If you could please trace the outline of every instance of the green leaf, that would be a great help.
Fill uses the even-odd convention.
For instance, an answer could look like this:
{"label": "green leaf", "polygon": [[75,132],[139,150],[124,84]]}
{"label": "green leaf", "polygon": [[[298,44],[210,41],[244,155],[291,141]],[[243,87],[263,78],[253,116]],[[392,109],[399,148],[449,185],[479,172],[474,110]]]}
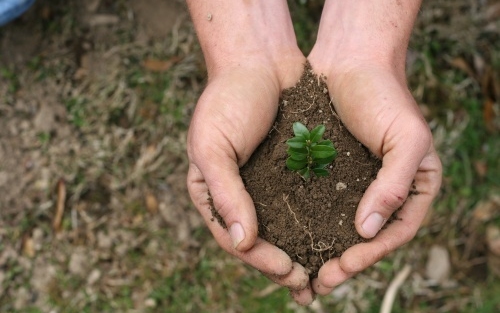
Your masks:
{"label": "green leaf", "polygon": [[306,180],[310,178],[310,169],[307,167],[303,169],[298,171],[299,174]]}
{"label": "green leaf", "polygon": [[324,169],[331,163],[315,163],[314,168],[317,169]]}
{"label": "green leaf", "polygon": [[308,150],[305,148],[297,148],[289,147],[287,151],[288,155],[295,160],[304,160],[307,158],[308,154]]}
{"label": "green leaf", "polygon": [[329,146],[333,148],[334,148],[334,147],[333,143],[329,140],[325,140],[318,142],[318,145],[322,145]]}
{"label": "green leaf", "polygon": [[324,125],[317,125],[310,133],[310,141],[314,143],[319,141],[323,135],[326,129]]}
{"label": "green leaf", "polygon": [[337,154],[334,148],[329,146],[323,145],[317,145],[312,147],[311,148],[311,154],[313,158],[313,160],[317,159],[328,158]]}
{"label": "green leaf", "polygon": [[286,166],[291,170],[295,170],[297,171],[302,169],[307,166],[307,161],[293,160],[295,159],[289,158],[288,158],[286,162]]}
{"label": "green leaf", "polygon": [[313,172],[319,177],[324,177],[329,175],[329,173],[326,169],[318,168],[313,168]]}
{"label": "green leaf", "polygon": [[332,156],[327,158],[321,158],[313,159],[313,160],[316,164],[321,165],[324,167],[327,165],[329,165],[335,159],[336,155],[336,154]]}
{"label": "green leaf", "polygon": [[293,129],[295,136],[305,138],[306,140],[310,138],[310,134],[306,126],[299,122],[295,122],[293,125]]}
{"label": "green leaf", "polygon": [[289,147],[298,148],[305,148],[306,146],[305,138],[301,137],[295,137],[286,141],[286,142]]}

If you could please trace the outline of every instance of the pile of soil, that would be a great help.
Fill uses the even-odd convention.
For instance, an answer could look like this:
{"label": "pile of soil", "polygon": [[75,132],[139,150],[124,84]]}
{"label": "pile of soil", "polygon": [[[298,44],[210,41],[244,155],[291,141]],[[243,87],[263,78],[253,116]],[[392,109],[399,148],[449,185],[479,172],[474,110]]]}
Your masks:
{"label": "pile of soil", "polygon": [[[381,167],[381,162],[348,131],[335,112],[325,82],[325,78],[316,75],[307,63],[303,75],[295,86],[283,91],[275,124],[267,137],[256,150],[249,161],[241,170],[241,176],[255,204],[259,226],[259,236],[285,251],[293,261],[300,263],[308,270],[311,278],[316,277],[321,266],[329,259],[340,256],[346,249],[365,240],[357,232],[354,225],[356,209],[361,198]],[[326,177],[313,177],[306,181],[297,173],[289,170],[285,164],[288,155],[286,141],[294,136],[292,126],[296,120],[307,126],[309,130],[322,123],[326,128],[323,138],[332,140],[338,153],[337,157],[328,168],[330,175]]]}

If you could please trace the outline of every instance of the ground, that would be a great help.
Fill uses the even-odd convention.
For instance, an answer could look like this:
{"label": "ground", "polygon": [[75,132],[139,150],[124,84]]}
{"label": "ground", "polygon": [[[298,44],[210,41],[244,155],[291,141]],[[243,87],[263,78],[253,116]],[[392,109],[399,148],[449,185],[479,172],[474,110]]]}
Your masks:
{"label": "ground", "polygon": [[[190,116],[205,83],[205,68],[196,37],[182,1],[126,0],[39,1],[25,16],[0,30],[0,312],[329,312],[377,312],[393,278],[408,265],[411,271],[398,293],[393,312],[491,312],[500,310],[498,269],[500,210],[500,135],[500,5],[498,1],[440,0],[424,3],[411,42],[407,64],[409,85],[429,123],[444,166],[443,187],[426,222],[414,241],[305,309],[295,306],[285,291],[219,249],[190,202],[185,185],[187,163],[184,144]],[[311,48],[320,1],[290,1],[299,43],[306,53]]]}

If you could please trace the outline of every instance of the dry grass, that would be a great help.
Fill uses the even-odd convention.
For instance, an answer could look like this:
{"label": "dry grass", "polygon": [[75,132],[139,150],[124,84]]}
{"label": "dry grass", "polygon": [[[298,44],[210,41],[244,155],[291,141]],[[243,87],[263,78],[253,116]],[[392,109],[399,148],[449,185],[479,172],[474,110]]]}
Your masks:
{"label": "dry grass", "polygon": [[[22,19],[1,30],[0,37],[0,220],[0,312],[299,312],[338,310],[344,312],[376,312],[391,280],[406,263],[414,268],[396,296],[394,312],[487,312],[500,308],[493,295],[498,291],[498,283],[487,269],[485,225],[499,222],[496,213],[480,223],[472,219],[480,201],[490,203],[499,191],[493,187],[500,172],[496,165],[499,124],[499,91],[493,87],[485,87],[484,76],[498,86],[500,60],[499,33],[498,2],[488,1],[442,0],[425,3],[414,35],[408,61],[408,76],[412,90],[428,119],[446,170],[443,188],[434,210],[415,241],[342,286],[310,308],[300,308],[290,303],[287,292],[276,288],[261,276],[220,251],[203,226],[200,218],[190,203],[185,184],[187,165],[185,154],[185,135],[190,116],[204,83],[203,60],[191,25],[180,1],[145,0],[141,6],[126,0],[116,1],[85,1],[40,3]],[[426,276],[427,251],[435,243],[449,251],[452,270],[446,281],[437,284]],[[63,213],[57,232],[52,228],[58,204]],[[491,122],[483,113],[489,97],[494,114]],[[61,202],[61,183],[66,191],[66,201]]]}

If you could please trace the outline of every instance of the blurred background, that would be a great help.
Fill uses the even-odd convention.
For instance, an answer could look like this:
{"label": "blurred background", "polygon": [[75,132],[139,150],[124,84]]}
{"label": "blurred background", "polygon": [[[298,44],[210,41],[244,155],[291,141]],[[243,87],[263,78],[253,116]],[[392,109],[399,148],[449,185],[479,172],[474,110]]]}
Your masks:
{"label": "blurred background", "polygon": [[[500,0],[444,0],[424,1],[409,48],[407,64],[408,83],[430,126],[445,169],[442,189],[415,240],[306,308],[295,305],[286,291],[219,249],[190,202],[185,183],[187,164],[185,149],[189,119],[206,81],[203,58],[183,1],[163,0],[56,0],[36,2],[24,15],[0,29],[0,312],[369,312],[378,312],[391,281],[404,270],[410,273],[397,292],[391,312],[500,312],[500,74]],[[323,1],[289,1],[299,45],[306,55],[313,45]]]}

